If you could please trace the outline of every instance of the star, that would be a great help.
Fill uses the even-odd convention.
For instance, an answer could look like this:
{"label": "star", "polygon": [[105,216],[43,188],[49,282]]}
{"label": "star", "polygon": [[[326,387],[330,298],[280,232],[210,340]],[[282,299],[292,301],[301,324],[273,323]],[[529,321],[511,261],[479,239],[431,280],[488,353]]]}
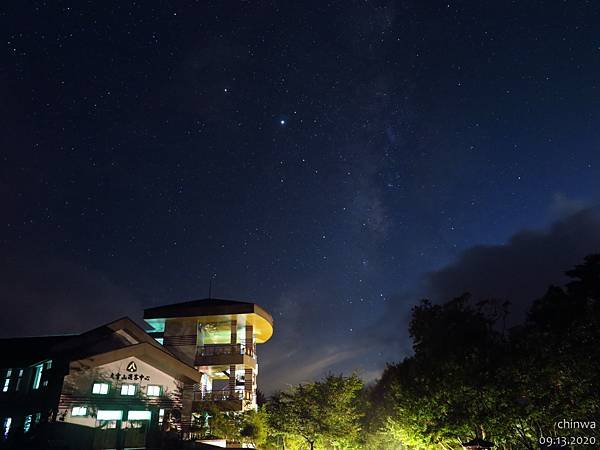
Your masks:
{"label": "star", "polygon": [[284,126],[286,123],[287,122],[283,119],[280,120],[280,125]]}

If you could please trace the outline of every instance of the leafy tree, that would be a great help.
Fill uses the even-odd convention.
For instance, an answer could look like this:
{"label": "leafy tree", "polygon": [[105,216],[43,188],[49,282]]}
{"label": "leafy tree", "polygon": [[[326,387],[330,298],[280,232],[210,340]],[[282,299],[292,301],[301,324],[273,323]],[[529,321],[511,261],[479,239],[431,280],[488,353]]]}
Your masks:
{"label": "leafy tree", "polygon": [[229,441],[240,441],[241,420],[234,412],[225,412],[221,410],[214,403],[206,403],[198,412],[200,416],[200,423],[197,424],[203,437],[208,437],[226,439]]}
{"label": "leafy tree", "polygon": [[[572,279],[563,288],[551,286],[543,297],[533,303],[525,323],[505,333],[502,325],[508,304],[489,301],[474,304],[467,295],[439,305],[424,301],[414,308],[409,330],[413,343],[414,355],[396,364],[388,365],[378,383],[369,390],[365,428],[370,432],[365,445],[378,449],[407,447],[415,450],[439,448],[458,449],[461,441],[474,435],[482,437],[491,436],[499,450],[537,449],[539,436],[559,436],[562,431],[555,426],[559,419],[596,420],[600,414],[600,255],[592,255],[566,274]],[[584,433],[589,436],[599,432],[587,429]],[[577,434],[577,430],[570,430],[571,435]]]}
{"label": "leafy tree", "polygon": [[316,396],[314,383],[307,385],[299,385],[290,393],[283,392],[275,395],[272,399],[269,406],[269,410],[271,421],[271,426],[285,435],[294,435],[299,436],[307,442],[312,450],[315,443],[322,433],[319,417],[320,413],[318,404],[315,400]]}
{"label": "leafy tree", "polygon": [[524,325],[514,330],[512,338],[513,372],[514,387],[519,398],[521,421],[519,432],[529,439],[529,447],[533,448],[539,435],[554,436],[561,433],[554,426],[559,419],[577,418],[581,420],[591,420],[600,416],[600,255],[590,255],[579,265],[565,274],[571,279],[564,287],[551,286],[543,297],[534,302]]}
{"label": "leafy tree", "polygon": [[240,431],[240,435],[243,442],[250,443],[257,447],[262,445],[267,441],[268,427],[268,421],[267,414],[262,408],[257,411],[249,411],[243,414],[242,421],[242,426]]}
{"label": "leafy tree", "polygon": [[376,429],[385,431],[399,442],[415,449],[444,448],[460,448],[461,441],[474,435],[483,437],[496,433],[501,422],[498,418],[498,404],[504,394],[498,375],[507,348],[502,335],[495,327],[506,307],[498,308],[497,302],[490,301],[473,304],[467,294],[444,304],[435,305],[425,300],[414,308],[409,330],[413,341],[414,355],[397,364],[388,366],[379,382],[371,392],[371,400],[380,411],[372,416]]}
{"label": "leafy tree", "polygon": [[257,389],[256,392],[256,402],[259,408],[263,406],[267,403],[267,398],[263,392],[259,389]]}
{"label": "leafy tree", "polygon": [[360,420],[362,413],[359,406],[360,392],[363,386],[362,381],[355,375],[348,377],[328,375],[324,380],[296,386],[289,392],[281,392],[272,397],[268,405],[269,416],[271,426],[274,430],[287,436],[302,438],[309,446],[311,450],[320,445],[341,449],[354,447],[359,437],[360,427]]}

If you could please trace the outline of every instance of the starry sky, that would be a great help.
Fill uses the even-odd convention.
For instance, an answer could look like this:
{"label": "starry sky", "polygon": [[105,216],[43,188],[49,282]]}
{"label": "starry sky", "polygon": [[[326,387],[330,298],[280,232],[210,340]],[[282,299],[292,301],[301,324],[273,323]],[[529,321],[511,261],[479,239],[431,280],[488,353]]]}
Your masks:
{"label": "starry sky", "polygon": [[139,321],[143,308],[206,297],[211,278],[215,297],[257,301],[275,316],[275,336],[261,348],[260,388],[267,392],[328,373],[356,371],[368,381],[377,377],[386,361],[396,361],[411,352],[406,326],[411,306],[424,296],[440,302],[465,292],[511,299],[518,318],[528,303],[586,254],[600,250],[600,126],[600,7],[594,1],[263,1],[130,2],[28,1],[7,3],[0,11],[1,44],[0,79],[0,332],[1,336],[77,332],[126,315]]}

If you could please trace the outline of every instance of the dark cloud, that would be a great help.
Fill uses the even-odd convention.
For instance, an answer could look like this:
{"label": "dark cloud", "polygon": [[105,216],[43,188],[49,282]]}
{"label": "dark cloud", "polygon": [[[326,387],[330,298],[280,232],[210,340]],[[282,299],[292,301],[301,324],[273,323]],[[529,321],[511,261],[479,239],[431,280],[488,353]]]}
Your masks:
{"label": "dark cloud", "polygon": [[562,284],[565,280],[564,272],[580,262],[586,255],[600,251],[600,206],[584,209],[566,216],[553,223],[548,229],[536,231],[527,230],[516,233],[506,244],[490,246],[475,246],[465,251],[456,261],[441,269],[427,275],[426,280],[429,297],[436,301],[444,301],[457,296],[466,291],[472,293],[475,299],[494,298],[511,301],[514,320],[521,318],[533,300],[542,296],[550,284]]}
{"label": "dark cloud", "polygon": [[[261,387],[269,393],[292,384],[309,381],[331,372],[336,373],[357,371],[364,379],[376,378],[385,361],[397,361],[410,353],[411,346],[407,331],[411,308],[420,298],[427,297],[436,302],[445,301],[468,291],[476,298],[497,298],[511,300],[516,317],[521,317],[532,300],[541,296],[549,284],[560,284],[565,280],[564,271],[581,261],[584,256],[600,250],[600,207],[584,209],[562,217],[543,230],[517,232],[505,245],[475,246],[463,252],[457,260],[438,270],[424,275],[422,286],[387,299],[388,306],[382,318],[349,334],[346,325],[353,313],[348,309],[340,309],[335,299],[339,296],[338,288],[325,276],[316,276],[292,287],[283,293],[272,310],[277,331],[271,341],[260,348]],[[144,307],[133,294],[103,274],[68,261],[41,257],[37,258],[22,256],[1,258],[0,290],[3,294],[4,313],[0,318],[0,327],[4,336],[79,332],[126,315],[138,320]]]}
{"label": "dark cloud", "polygon": [[[411,344],[408,329],[412,308],[421,298],[427,298],[434,302],[444,302],[470,291],[474,301],[488,298],[511,301],[512,322],[521,320],[533,300],[542,296],[550,284],[561,285],[567,280],[564,272],[583,260],[586,255],[600,251],[600,207],[590,207],[575,211],[575,204],[561,200],[561,204],[568,204],[569,208],[560,208],[561,217],[542,230],[525,230],[515,233],[505,244],[485,246],[481,245],[472,247],[464,251],[457,259],[438,270],[425,274],[419,285],[391,297],[388,301],[386,310],[378,322],[369,328],[367,345],[380,351],[387,361],[398,361],[411,353]],[[553,214],[558,212],[552,207]]]}
{"label": "dark cloud", "polygon": [[269,391],[284,388],[288,384],[308,381],[330,372],[357,372],[370,381],[377,377],[385,362],[397,361],[410,354],[411,344],[408,331],[411,309],[420,298],[429,298],[435,302],[443,302],[470,291],[474,300],[488,298],[508,300],[512,303],[513,320],[520,320],[533,300],[542,296],[550,284],[562,284],[565,280],[564,272],[579,262],[588,254],[600,251],[600,207],[583,209],[569,214],[562,208],[563,216],[542,230],[523,230],[513,235],[506,244],[490,246],[475,246],[464,251],[458,258],[441,269],[425,274],[420,284],[387,300],[388,307],[380,319],[356,330],[355,336],[343,338],[336,334],[341,330],[335,325],[347,320],[346,312],[333,309],[328,300],[335,297],[336,289],[324,280],[313,279],[290,290],[281,297],[275,317],[276,333],[272,340],[261,350],[264,370],[261,374],[261,386],[268,386]]}
{"label": "dark cloud", "polygon": [[139,320],[142,312],[142,306],[133,295],[125,289],[117,285],[102,273],[84,267],[69,261],[53,258],[17,256],[4,255],[0,260],[0,291],[2,295],[2,313],[0,317],[0,332],[3,337],[72,333],[84,331],[124,316]]}

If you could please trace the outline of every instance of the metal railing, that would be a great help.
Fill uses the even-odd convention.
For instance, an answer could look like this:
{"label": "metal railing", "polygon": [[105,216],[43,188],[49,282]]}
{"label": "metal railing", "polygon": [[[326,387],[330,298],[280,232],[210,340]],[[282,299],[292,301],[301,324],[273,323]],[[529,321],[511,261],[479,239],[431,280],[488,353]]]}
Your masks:
{"label": "metal railing", "polygon": [[223,389],[224,390],[202,391],[198,391],[194,392],[194,401],[218,401],[237,400],[241,400],[252,401],[252,391]]}
{"label": "metal railing", "polygon": [[254,343],[250,343],[240,342],[242,343],[230,344],[209,344],[202,346],[198,346],[196,356],[198,357],[207,356],[230,355],[247,355],[254,358],[256,354],[256,346]]}

